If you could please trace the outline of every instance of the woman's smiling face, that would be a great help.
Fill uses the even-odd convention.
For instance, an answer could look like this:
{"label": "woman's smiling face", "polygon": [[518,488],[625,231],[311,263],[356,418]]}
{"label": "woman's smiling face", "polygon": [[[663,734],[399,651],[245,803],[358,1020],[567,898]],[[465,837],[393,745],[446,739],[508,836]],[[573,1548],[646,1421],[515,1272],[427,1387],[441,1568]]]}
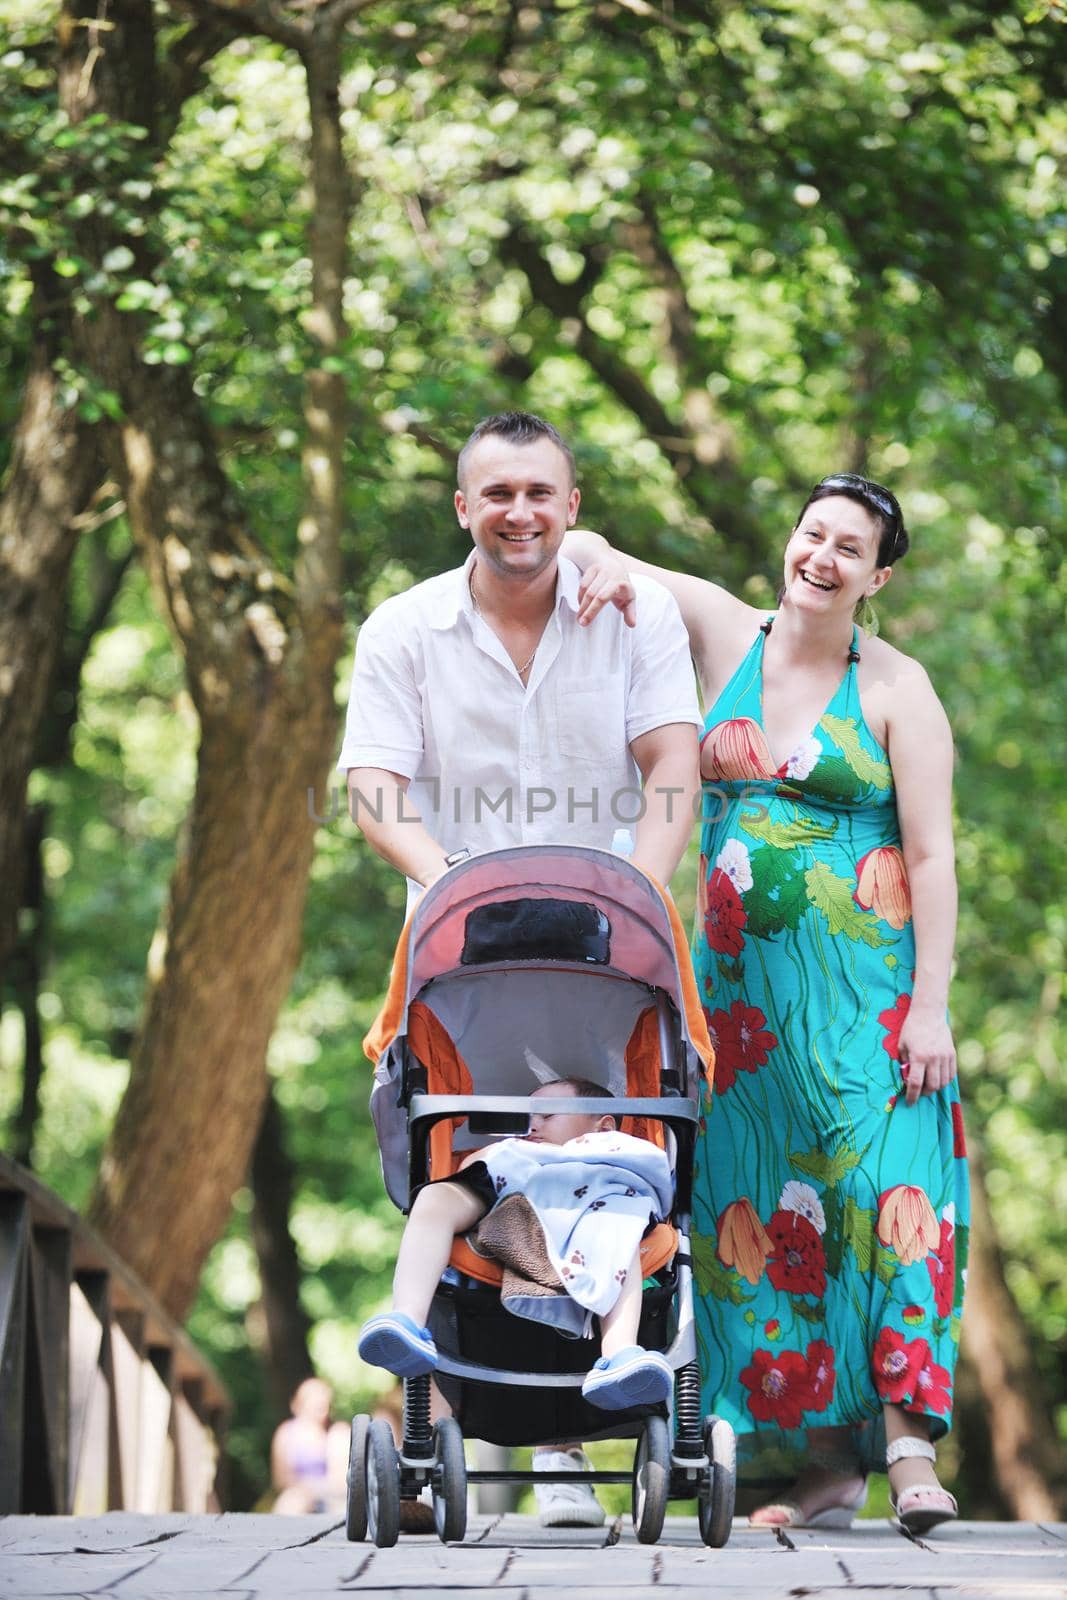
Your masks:
{"label": "woman's smiling face", "polygon": [[881,588],[890,576],[891,568],[876,566],[881,525],[861,504],[846,495],[830,495],[809,504],[787,543],[784,566],[785,598],[806,611],[851,612],[860,600]]}

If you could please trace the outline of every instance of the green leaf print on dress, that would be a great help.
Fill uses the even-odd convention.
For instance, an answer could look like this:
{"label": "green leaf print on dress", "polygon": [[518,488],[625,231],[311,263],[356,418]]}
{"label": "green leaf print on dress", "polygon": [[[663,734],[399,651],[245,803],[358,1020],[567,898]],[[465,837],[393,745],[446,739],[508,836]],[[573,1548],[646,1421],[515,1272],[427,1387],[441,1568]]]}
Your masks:
{"label": "green leaf print on dress", "polygon": [[789,1152],[789,1162],[798,1170],[829,1187],[833,1187],[858,1165],[861,1158],[860,1153],[846,1146],[840,1146],[832,1157],[817,1149],[801,1153]]}
{"label": "green leaf print on dress", "polygon": [[845,1242],[851,1246],[856,1258],[856,1263],[860,1272],[866,1273],[870,1270],[874,1245],[874,1228],[875,1212],[859,1207],[851,1197],[846,1198],[843,1229]]}
{"label": "green leaf print on dress", "polygon": [[828,752],[821,760],[807,781],[807,793],[813,797],[825,797],[834,803],[850,806],[860,803],[870,787],[862,782],[848,762],[835,752]]}
{"label": "green leaf print on dress", "polygon": [[849,766],[862,781],[880,790],[888,790],[892,780],[888,761],[873,757],[862,747],[856,720],[841,718],[826,712],[818,725],[825,730],[842,753]]}
{"label": "green leaf print on dress", "polygon": [[750,858],[753,883],[742,899],[747,918],[746,933],[759,938],[769,938],[788,928],[795,932],[809,905],[800,855],[765,846],[754,851]]}
{"label": "green leaf print on dress", "polygon": [[858,909],[853,898],[852,885],[832,872],[824,863],[818,862],[806,872],[805,876],[810,902],[825,916],[830,934],[836,936],[843,933],[851,940],[861,940],[873,949],[894,943],[879,932],[878,919]]}
{"label": "green leaf print on dress", "polygon": [[776,821],[771,820],[765,810],[761,808],[753,811],[742,811],[739,818],[740,826],[748,833],[775,849],[789,849],[818,840],[832,840],[837,828],[837,823],[824,824],[802,815]]}

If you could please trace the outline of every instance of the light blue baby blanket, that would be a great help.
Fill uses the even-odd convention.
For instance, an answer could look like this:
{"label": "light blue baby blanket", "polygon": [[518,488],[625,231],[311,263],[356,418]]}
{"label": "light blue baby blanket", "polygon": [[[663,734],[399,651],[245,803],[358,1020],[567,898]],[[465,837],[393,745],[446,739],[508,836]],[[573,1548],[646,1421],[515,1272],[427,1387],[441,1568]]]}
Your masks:
{"label": "light blue baby blanket", "polygon": [[602,1315],[614,1306],[650,1219],[669,1216],[674,1185],[666,1154],[650,1142],[615,1131],[586,1133],[560,1146],[521,1139],[507,1139],[481,1153],[496,1189],[498,1203],[509,1195],[524,1194],[544,1233],[548,1256],[568,1294],[532,1302],[528,1311],[510,1302],[508,1308],[537,1320],[548,1320],[573,1337],[589,1334],[592,1315]]}

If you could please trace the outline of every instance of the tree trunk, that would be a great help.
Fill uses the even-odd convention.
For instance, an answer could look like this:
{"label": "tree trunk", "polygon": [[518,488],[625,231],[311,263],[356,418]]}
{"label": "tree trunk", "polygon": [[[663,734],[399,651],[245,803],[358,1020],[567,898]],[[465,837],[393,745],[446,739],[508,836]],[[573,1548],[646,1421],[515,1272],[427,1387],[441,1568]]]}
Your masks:
{"label": "tree trunk", "polygon": [[8,478],[0,505],[0,976],[14,947],[25,866],[26,789],[46,700],[63,634],[62,623],[69,570],[78,534],[77,519],[100,481],[101,467],[92,429],[61,403],[52,363],[55,352],[48,321],[55,308],[46,305],[43,283],[35,293],[35,330],[38,341],[23,395]]}
{"label": "tree trunk", "polygon": [[10,987],[23,1019],[23,1077],[20,1104],[13,1126],[12,1151],[14,1159],[27,1167],[32,1167],[32,1151],[40,1110],[40,1093],[43,1074],[43,1044],[39,1000],[45,941],[45,899],[42,849],[47,812],[43,805],[28,808],[25,824],[25,870],[22,888],[19,935],[10,964]]}
{"label": "tree trunk", "polygon": [[981,1163],[971,1152],[972,1210],[962,1344],[968,1370],[962,1376],[964,1394],[978,1390],[988,1433],[988,1453],[980,1452],[974,1480],[979,1496],[991,1460],[996,1490],[1011,1516],[1024,1522],[1061,1521],[1067,1513],[1067,1461],[1032,1350],[1032,1339],[1005,1280],[1003,1260],[988,1202]]}
{"label": "tree trunk", "polygon": [[[141,360],[139,320],[102,297],[77,329],[81,349],[96,378],[119,396],[125,420],[113,435],[113,468],[124,494],[130,525],[181,653],[201,729],[196,788],[165,916],[149,955],[144,1015],[133,1051],[129,1087],[115,1119],[89,1216],[172,1315],[181,1318],[192,1303],[204,1259],[225,1224],[234,1191],[245,1177],[266,1091],[265,1051],[297,961],[314,830],[307,793],[321,790],[336,737],[334,674],[342,636],[337,586],[340,495],[337,466],[345,424],[343,393],[321,373],[312,377],[306,498],[295,583],[270,565],[250,534],[222,469],[213,437],[187,371]],[[61,103],[74,124],[95,113],[151,127],[158,71],[151,0],[110,0],[105,26],[76,26],[78,6],[69,0],[62,31]],[[334,355],[342,328],[340,272],[348,223],[347,188],[336,127],[312,132],[313,290],[308,323],[325,356]],[[337,51],[323,47],[315,60],[321,82],[311,101],[314,118],[337,118]],[[82,226],[81,253],[98,262],[113,241],[93,217]],[[140,243],[137,271],[147,277],[156,265]],[[317,32],[327,9],[293,39]],[[115,184],[129,175],[117,164]]]}
{"label": "tree trunk", "polygon": [[251,1162],[252,1211],[251,1230],[260,1270],[262,1304],[267,1334],[266,1361],[272,1397],[278,1414],[284,1417],[297,1386],[313,1372],[308,1345],[311,1322],[300,1302],[301,1267],[289,1226],[294,1186],[292,1165],[285,1146],[283,1117],[272,1090],[268,1092]]}

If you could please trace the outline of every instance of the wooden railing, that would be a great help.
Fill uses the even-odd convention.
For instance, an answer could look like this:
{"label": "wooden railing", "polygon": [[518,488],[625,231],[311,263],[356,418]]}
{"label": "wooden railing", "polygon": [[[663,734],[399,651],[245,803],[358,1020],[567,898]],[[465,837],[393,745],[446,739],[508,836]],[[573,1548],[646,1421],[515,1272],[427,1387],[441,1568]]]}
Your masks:
{"label": "wooden railing", "polygon": [[162,1312],[145,1288],[83,1220],[24,1169],[0,1155],[0,1512],[97,1514],[111,1509],[200,1512],[221,1509],[218,1476],[229,1398],[219,1378],[179,1326]]}

